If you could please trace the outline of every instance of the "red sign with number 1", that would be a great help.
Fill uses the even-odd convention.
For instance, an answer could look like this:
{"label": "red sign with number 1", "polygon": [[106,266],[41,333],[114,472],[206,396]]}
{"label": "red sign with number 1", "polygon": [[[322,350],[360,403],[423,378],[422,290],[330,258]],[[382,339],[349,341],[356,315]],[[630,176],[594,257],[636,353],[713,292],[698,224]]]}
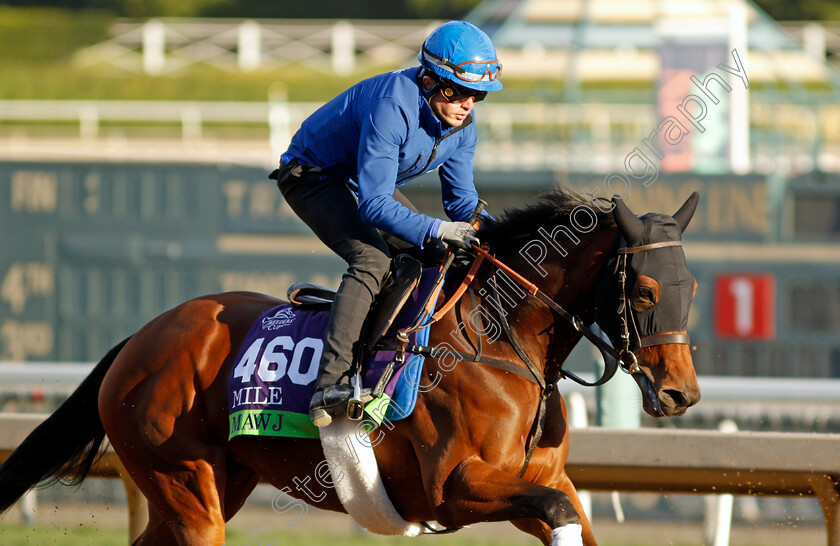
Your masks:
{"label": "red sign with number 1", "polygon": [[721,338],[767,340],[775,338],[775,277],[769,274],[727,274],[717,276],[715,280],[714,300],[715,332]]}

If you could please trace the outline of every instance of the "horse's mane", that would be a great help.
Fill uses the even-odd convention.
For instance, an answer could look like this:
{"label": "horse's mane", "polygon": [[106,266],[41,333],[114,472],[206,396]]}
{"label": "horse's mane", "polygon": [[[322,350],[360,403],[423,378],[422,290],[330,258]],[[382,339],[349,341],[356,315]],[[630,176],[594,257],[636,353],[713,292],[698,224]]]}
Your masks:
{"label": "horse's mane", "polygon": [[498,246],[518,242],[526,238],[530,238],[536,235],[538,228],[542,227],[548,230],[559,224],[570,226],[570,215],[578,206],[584,206],[593,212],[597,220],[596,230],[601,228],[616,225],[611,212],[604,212],[581,195],[567,188],[558,187],[552,191],[542,194],[535,203],[519,208],[506,209],[495,221],[487,222],[479,231],[477,235],[482,242],[486,241],[492,246]]}

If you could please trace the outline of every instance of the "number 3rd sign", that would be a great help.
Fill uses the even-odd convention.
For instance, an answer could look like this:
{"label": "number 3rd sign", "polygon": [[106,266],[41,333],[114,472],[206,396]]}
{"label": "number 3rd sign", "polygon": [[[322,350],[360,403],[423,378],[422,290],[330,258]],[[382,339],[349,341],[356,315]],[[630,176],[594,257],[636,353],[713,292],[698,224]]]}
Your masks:
{"label": "number 3rd sign", "polygon": [[718,275],[715,280],[714,299],[715,332],[718,337],[732,339],[770,340],[775,338],[775,279],[772,274],[728,274]]}

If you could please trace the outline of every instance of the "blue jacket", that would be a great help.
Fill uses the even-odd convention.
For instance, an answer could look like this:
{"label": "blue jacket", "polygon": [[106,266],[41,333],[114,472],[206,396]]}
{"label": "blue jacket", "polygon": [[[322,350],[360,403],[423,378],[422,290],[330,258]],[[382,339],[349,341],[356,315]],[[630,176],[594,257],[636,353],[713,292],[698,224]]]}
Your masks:
{"label": "blue jacket", "polygon": [[331,175],[344,180],[357,195],[361,217],[366,223],[418,246],[422,246],[427,233],[436,220],[432,217],[412,212],[392,197],[395,188],[426,172],[439,169],[444,210],[451,220],[460,221],[468,219],[478,202],[478,196],[473,183],[473,158],[476,142],[476,130],[473,116],[467,119],[468,123],[457,128],[444,127],[435,116],[422,94],[417,79],[420,67],[380,74],[356,84],[320,108],[304,121],[281,158],[285,163],[293,159],[319,166]]}

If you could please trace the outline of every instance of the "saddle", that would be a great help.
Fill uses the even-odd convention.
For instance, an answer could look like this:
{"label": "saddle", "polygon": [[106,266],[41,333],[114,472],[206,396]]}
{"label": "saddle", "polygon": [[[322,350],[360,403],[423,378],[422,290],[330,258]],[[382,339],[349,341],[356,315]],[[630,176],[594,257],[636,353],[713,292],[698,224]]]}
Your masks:
{"label": "saddle", "polygon": [[[424,267],[420,261],[406,254],[399,254],[392,261],[390,270],[363,324],[361,340],[363,347],[372,348],[387,333],[403,306],[420,283]],[[332,304],[337,291],[312,283],[296,282],[287,289],[287,296],[293,307],[304,310],[328,310]]]}

